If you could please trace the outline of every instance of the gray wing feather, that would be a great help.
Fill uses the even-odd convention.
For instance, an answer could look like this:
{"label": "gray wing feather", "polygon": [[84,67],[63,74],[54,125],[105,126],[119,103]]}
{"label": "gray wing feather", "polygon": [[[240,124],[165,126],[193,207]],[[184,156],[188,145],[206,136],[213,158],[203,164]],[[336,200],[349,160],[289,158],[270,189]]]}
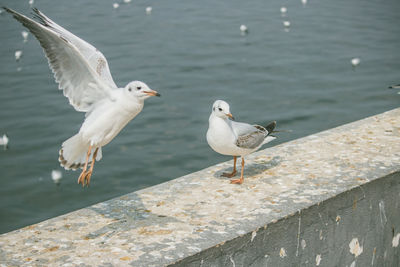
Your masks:
{"label": "gray wing feather", "polygon": [[111,87],[116,87],[115,83],[112,77],[107,60],[103,54],[96,48],[87,42],[78,37],[56,23],[46,16],[40,11],[34,7],[35,16],[43,25],[52,30],[60,35],[60,38],[64,38],[73,44],[79,51],[83,57],[87,62],[96,72],[99,76],[100,79],[106,83]]}
{"label": "gray wing feather", "polygon": [[263,143],[264,140],[267,134],[265,131],[259,130],[257,130],[250,133],[238,136],[236,143],[237,146],[243,148],[252,149],[256,148]]}
{"label": "gray wing feather", "polygon": [[[17,12],[7,8],[3,8],[10,13],[27,28],[28,28],[41,44],[49,63],[49,65],[54,74],[55,79],[73,107],[78,111],[86,112],[90,110],[93,104],[105,98],[110,98],[110,91],[112,87],[116,88],[109,73],[108,65],[101,53],[89,53],[96,49],[72,34],[50,20],[37,10],[34,10],[41,24]],[[98,65],[93,64],[95,60]]]}

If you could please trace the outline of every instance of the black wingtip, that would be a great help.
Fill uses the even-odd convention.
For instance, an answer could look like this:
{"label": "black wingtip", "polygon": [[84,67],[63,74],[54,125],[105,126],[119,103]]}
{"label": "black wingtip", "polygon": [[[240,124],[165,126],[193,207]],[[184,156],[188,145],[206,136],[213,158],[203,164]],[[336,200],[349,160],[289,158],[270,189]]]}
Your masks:
{"label": "black wingtip", "polygon": [[19,13],[12,9],[8,8],[4,6],[2,8],[7,12],[11,14],[12,14],[13,17],[18,20],[18,19],[21,15]]}
{"label": "black wingtip", "polygon": [[34,7],[32,9],[34,17],[35,16],[36,16],[40,18],[42,18],[42,14],[38,8]]}
{"label": "black wingtip", "polygon": [[48,26],[48,22],[46,20],[43,16],[41,12],[35,7],[33,9],[32,7],[33,14],[32,12],[33,17],[39,21],[42,25],[47,26]]}
{"label": "black wingtip", "polygon": [[3,6],[2,8],[9,13],[15,16],[15,15],[19,15],[20,14],[16,11],[10,8]]}
{"label": "black wingtip", "polygon": [[276,126],[276,121],[274,121],[270,123],[266,126],[265,125],[265,129],[269,132],[267,133],[272,133]]}
{"label": "black wingtip", "polygon": [[4,6],[2,8],[9,13],[15,13],[15,11],[11,9]]}

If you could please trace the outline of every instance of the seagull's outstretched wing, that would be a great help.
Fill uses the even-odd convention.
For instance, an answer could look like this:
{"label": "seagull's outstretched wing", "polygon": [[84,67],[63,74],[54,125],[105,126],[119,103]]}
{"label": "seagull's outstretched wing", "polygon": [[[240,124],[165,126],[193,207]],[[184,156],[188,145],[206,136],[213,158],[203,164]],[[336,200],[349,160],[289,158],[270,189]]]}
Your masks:
{"label": "seagull's outstretched wing", "polygon": [[107,61],[101,52],[91,45],[63,28],[48,18],[37,9],[33,9],[36,17],[41,22],[39,23],[13,10],[4,7],[5,10],[13,15],[15,19],[22,23],[38,40],[43,48],[51,69],[53,71],[56,82],[59,83],[59,88],[63,90],[64,94],[69,100],[70,104],[78,111],[86,112],[90,110],[92,105],[105,98],[111,98],[111,91],[117,88],[112,78]]}

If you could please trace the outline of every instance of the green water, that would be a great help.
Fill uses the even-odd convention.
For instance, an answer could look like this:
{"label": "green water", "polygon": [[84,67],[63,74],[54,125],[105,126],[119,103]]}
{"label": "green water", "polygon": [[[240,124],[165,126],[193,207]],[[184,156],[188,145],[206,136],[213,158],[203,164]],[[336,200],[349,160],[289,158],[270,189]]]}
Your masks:
{"label": "green water", "polygon": [[[58,187],[51,180],[51,170],[60,168],[57,158],[61,143],[78,131],[84,115],[75,111],[57,88],[39,43],[31,36],[25,44],[20,33],[24,28],[8,14],[0,13],[0,135],[7,133],[10,138],[10,150],[0,150],[0,233],[15,229],[130,192],[176,178],[231,158],[215,154],[208,146],[205,137],[212,103],[217,99],[223,99],[230,103],[232,112],[237,120],[262,124],[276,119],[279,128],[293,130],[267,146],[272,146],[397,107],[400,97],[395,90],[387,90],[388,85],[400,83],[400,2],[396,0],[369,1],[355,0],[313,0],[303,7],[300,1],[133,1],[129,4],[121,3],[118,11],[112,8],[112,1],[83,0],[79,1],[35,0],[35,5],[56,22],[97,47],[107,57],[115,82],[122,87],[133,79],[141,80],[162,94],[162,98],[151,98],[146,102],[143,112],[128,125],[103,151],[103,159],[96,165],[90,188],[83,189],[75,183],[79,173],[63,170],[63,179]],[[28,1],[0,0],[0,6],[7,6],[26,14],[30,14]],[[362,63],[354,70],[350,63],[352,57],[359,57]],[[249,27],[249,35],[240,35],[239,27],[242,23]],[[15,62],[14,53],[18,48],[24,52],[20,62]],[[279,12],[283,4],[289,9],[285,19]],[[285,31],[282,22],[290,19],[290,31]],[[146,6],[154,7],[151,15],[144,14]]]}

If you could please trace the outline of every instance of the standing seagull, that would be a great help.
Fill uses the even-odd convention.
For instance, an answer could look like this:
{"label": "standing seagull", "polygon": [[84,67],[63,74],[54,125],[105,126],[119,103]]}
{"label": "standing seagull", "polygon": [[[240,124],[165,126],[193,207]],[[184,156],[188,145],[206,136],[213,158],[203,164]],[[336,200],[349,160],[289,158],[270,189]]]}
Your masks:
{"label": "standing seagull", "polygon": [[216,100],[213,105],[211,114],[209,118],[209,127],[207,133],[207,142],[214,151],[224,155],[230,155],[234,157],[234,164],[232,173],[223,173],[222,176],[232,178],[236,173],[236,161],[238,156],[241,156],[242,160],[241,167],[241,175],[240,179],[231,180],[231,183],[238,184],[243,184],[244,158],[245,156],[259,149],[263,145],[275,139],[271,134],[276,126],[276,122],[274,121],[270,123],[265,127],[258,125],[252,125],[245,123],[232,121],[233,117],[230,111],[229,104],[221,100]]}
{"label": "standing seagull", "polygon": [[[43,48],[49,64],[59,88],[69,100],[70,104],[79,112],[86,112],[85,119],[78,133],[64,142],[59,152],[59,161],[65,169],[84,169],[77,180],[82,186],[89,185],[95,161],[99,161],[102,156],[101,148],[110,142],[126,125],[130,121],[137,116],[144,106],[144,100],[152,96],[161,96],[158,92],[150,89],[145,83],[138,81],[132,81],[123,88],[118,88],[112,78],[107,61],[103,54],[93,46],[63,28],[54,22],[37,9],[33,9],[35,17],[39,22],[33,20],[8,8],[3,8],[13,15],[15,19],[22,23],[38,40]],[[89,171],[87,166],[91,160]]]}

